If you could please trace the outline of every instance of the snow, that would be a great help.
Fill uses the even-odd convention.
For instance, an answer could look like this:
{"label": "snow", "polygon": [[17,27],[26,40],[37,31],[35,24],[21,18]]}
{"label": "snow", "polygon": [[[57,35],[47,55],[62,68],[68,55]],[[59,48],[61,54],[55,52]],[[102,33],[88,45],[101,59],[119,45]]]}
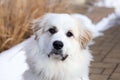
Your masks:
{"label": "snow", "polygon": [[[115,8],[115,12],[117,13],[120,13],[120,0],[101,0],[97,3],[96,4],[96,5],[102,7],[102,6],[111,8]],[[117,14],[119,15],[120,15],[120,14]]]}
{"label": "snow", "polygon": [[[13,57],[9,58],[9,61],[4,61],[0,59],[1,60],[0,65],[0,80],[10,80],[8,79],[13,80],[22,80],[22,76],[21,76],[23,72],[27,69],[26,66],[28,66],[24,63],[25,59],[24,53],[21,51],[17,54],[16,52],[16,55]],[[8,52],[8,53],[12,53],[10,52]],[[6,52],[6,57],[7,55],[7,54]]]}
{"label": "snow", "polygon": [[[34,38],[32,37],[19,44],[10,49],[5,51],[0,54],[0,80],[23,80],[22,77],[23,72],[28,69],[27,63],[24,61],[26,60],[25,53],[22,49],[24,45],[31,41]],[[111,0],[102,0],[94,5],[98,6],[113,7],[114,7],[116,11],[114,12],[116,13],[113,13],[104,18],[99,22],[97,24],[93,24],[91,20],[87,17],[79,14],[73,14],[74,16],[80,20],[82,19],[84,23],[82,24],[85,24],[86,29],[87,28],[93,33],[94,37],[94,38],[98,37],[102,35],[101,32],[105,30],[106,30],[111,27],[115,24],[120,22],[119,20],[120,20],[119,18],[120,14],[119,15],[120,11],[120,8],[119,10],[120,4],[120,0],[115,0],[117,1]]]}
{"label": "snow", "polygon": [[109,16],[104,18],[98,23],[94,25],[98,28],[96,28],[97,30],[97,31],[101,32],[106,30],[110,28],[111,27],[116,24],[116,20],[115,22],[116,18],[116,16],[113,12],[112,14],[108,15]]}
{"label": "snow", "polygon": [[0,80],[22,80],[22,75],[24,71],[28,69],[28,67],[25,61],[26,60],[25,53],[22,49],[25,44],[30,41],[31,41],[31,37],[30,39],[26,40],[23,42],[8,50],[1,53],[0,56]]}
{"label": "snow", "polygon": [[112,15],[112,17],[114,14],[114,17],[113,17],[115,22],[113,23],[116,24],[120,24],[120,0],[101,0],[97,3],[95,3],[95,6],[103,7],[114,8],[115,10],[115,11]]}

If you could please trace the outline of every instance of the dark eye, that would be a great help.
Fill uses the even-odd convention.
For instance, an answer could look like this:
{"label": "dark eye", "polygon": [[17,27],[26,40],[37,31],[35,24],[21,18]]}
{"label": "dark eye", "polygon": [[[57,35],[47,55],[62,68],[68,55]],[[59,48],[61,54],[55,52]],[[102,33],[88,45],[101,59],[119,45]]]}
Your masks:
{"label": "dark eye", "polygon": [[52,34],[56,33],[57,32],[55,28],[50,28],[48,31]]}
{"label": "dark eye", "polygon": [[69,31],[66,33],[67,37],[72,37],[73,35],[73,33]]}

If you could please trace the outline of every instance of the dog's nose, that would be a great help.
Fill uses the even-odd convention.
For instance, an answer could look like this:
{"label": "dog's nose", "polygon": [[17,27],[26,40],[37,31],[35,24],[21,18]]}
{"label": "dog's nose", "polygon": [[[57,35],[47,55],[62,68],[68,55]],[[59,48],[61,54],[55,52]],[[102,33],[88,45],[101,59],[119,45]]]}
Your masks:
{"label": "dog's nose", "polygon": [[53,43],[53,47],[58,50],[62,48],[64,46],[62,42],[60,41],[54,41]]}

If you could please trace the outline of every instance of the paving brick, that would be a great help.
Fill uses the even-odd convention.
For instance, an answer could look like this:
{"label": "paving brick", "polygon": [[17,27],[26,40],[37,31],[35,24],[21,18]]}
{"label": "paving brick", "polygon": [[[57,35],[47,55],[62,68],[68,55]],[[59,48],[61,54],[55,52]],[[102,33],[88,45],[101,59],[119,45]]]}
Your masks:
{"label": "paving brick", "polygon": [[120,58],[106,58],[102,61],[104,62],[111,63],[112,64],[113,63],[117,63],[115,64],[120,63]]}
{"label": "paving brick", "polygon": [[101,68],[91,68],[90,71],[91,74],[98,74],[103,73],[101,72],[105,69]]}
{"label": "paving brick", "polygon": [[91,66],[91,67],[95,68],[93,67],[98,68],[113,68],[117,65],[113,63],[112,64],[110,63],[98,62],[94,62],[96,63],[92,63]]}
{"label": "paving brick", "polygon": [[93,74],[90,76],[90,80],[107,80],[108,76],[106,75],[97,74]]}
{"label": "paving brick", "polygon": [[116,69],[115,72],[116,73],[120,73],[120,64],[119,64]]}
{"label": "paving brick", "polygon": [[110,53],[111,48],[108,47],[105,51],[105,49],[102,49],[100,52],[101,55],[106,55],[109,51]]}
{"label": "paving brick", "polygon": [[94,62],[101,62],[104,57],[104,55],[92,55],[94,56],[93,60],[94,58]]}
{"label": "paving brick", "polygon": [[108,47],[111,47],[115,44],[108,43],[106,42],[101,46],[105,48],[102,48],[105,50],[110,48]]}
{"label": "paving brick", "polygon": [[120,73],[113,73],[111,77],[109,78],[116,80],[120,80]]}
{"label": "paving brick", "polygon": [[108,75],[112,74],[112,73],[114,70],[114,68],[108,69],[107,67],[103,72],[102,74],[104,75]]}
{"label": "paving brick", "polygon": [[[92,50],[92,53],[94,56],[95,54],[99,54],[101,50],[93,48],[93,49],[91,49]],[[94,49],[94,50],[93,50]]]}
{"label": "paving brick", "polygon": [[118,53],[116,54],[120,54],[120,47],[119,45],[119,49],[116,48],[111,51],[110,54],[113,53],[114,54]]}
{"label": "paving brick", "polygon": [[109,58],[119,58],[120,60],[120,53],[118,52],[116,52],[112,53],[114,52],[110,53],[106,56]]}

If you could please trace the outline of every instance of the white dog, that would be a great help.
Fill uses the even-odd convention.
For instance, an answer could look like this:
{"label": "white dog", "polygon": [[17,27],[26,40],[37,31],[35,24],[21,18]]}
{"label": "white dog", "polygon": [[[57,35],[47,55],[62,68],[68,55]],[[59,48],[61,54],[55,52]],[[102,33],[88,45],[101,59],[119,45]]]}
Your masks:
{"label": "white dog", "polygon": [[92,59],[92,57],[88,49],[87,50],[87,46],[90,41],[92,37],[92,35],[90,31],[88,31],[84,25],[73,16],[75,15],[63,14],[56,14],[48,13],[41,18],[34,21],[33,20],[33,25],[32,27],[35,35],[35,39],[26,47],[27,61],[29,68],[24,74],[24,80],[89,80],[89,68],[90,62]]}

